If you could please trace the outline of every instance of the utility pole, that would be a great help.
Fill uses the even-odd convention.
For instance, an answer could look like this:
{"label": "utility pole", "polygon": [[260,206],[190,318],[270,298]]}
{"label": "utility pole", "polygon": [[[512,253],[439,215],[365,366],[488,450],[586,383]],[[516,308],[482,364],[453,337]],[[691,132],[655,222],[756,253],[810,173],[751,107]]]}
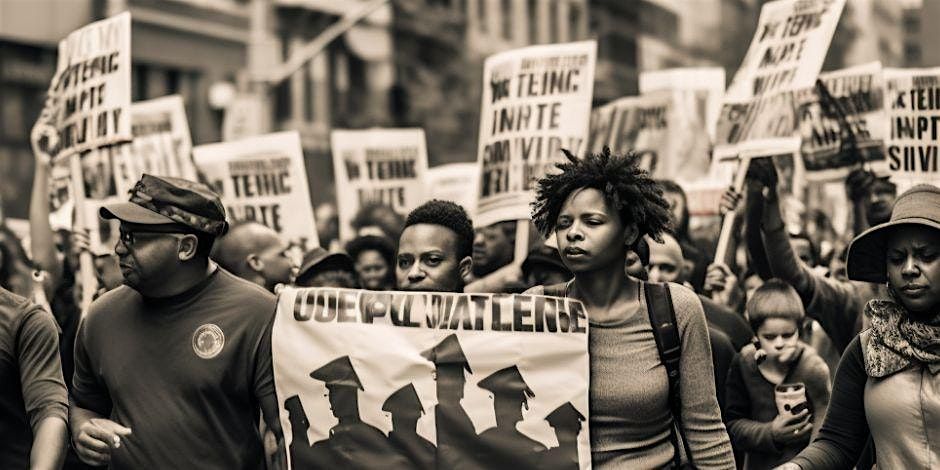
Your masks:
{"label": "utility pole", "polygon": [[246,73],[239,77],[239,90],[248,95],[249,99],[257,101],[258,116],[251,118],[256,120],[257,129],[261,133],[271,132],[273,125],[273,109],[271,95],[272,88],[292,75],[304,65],[323,51],[332,42],[380,7],[390,2],[390,0],[373,0],[363,4],[362,8],[346,14],[338,21],[330,26],[315,38],[291,54],[287,61],[281,62],[281,51],[279,41],[272,33],[273,16],[275,12],[272,0],[251,0],[250,11],[250,40],[248,52]]}

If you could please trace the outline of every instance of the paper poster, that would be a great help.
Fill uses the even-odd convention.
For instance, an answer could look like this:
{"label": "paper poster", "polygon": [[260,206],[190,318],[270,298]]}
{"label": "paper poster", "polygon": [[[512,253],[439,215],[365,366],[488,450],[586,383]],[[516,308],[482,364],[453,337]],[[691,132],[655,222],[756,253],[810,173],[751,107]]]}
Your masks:
{"label": "paper poster", "polygon": [[855,67],[819,74],[825,90],[815,87],[800,94],[799,111],[800,120],[801,150],[808,177],[814,180],[843,180],[851,168],[863,163],[883,168],[886,164],[884,142],[888,130],[884,105],[883,79],[880,63],[876,62]]}
{"label": "paper poster", "polygon": [[385,204],[404,216],[413,209],[427,200],[424,182],[428,164],[426,142],[423,128],[401,129],[335,130],[331,132],[331,143],[336,186],[341,239],[349,240],[355,237],[350,223],[362,205],[374,202]]}
{"label": "paper poster", "polygon": [[725,89],[725,70],[720,67],[701,67],[699,68],[681,68],[641,72],[639,76],[639,91],[641,95],[662,90],[671,90],[679,93],[684,112],[696,117],[704,126],[710,138],[714,141],[718,117],[720,112]]}
{"label": "paper poster", "polygon": [[53,161],[50,174],[49,185],[50,210],[49,219],[52,230],[66,230],[71,231],[73,223],[73,213],[75,205],[75,197],[71,180],[71,175],[68,159],[61,159]]}
{"label": "paper poster", "polygon": [[940,167],[938,163],[938,147],[937,143],[940,138],[940,67],[921,69],[884,69],[885,91],[885,98],[889,127],[886,145],[888,170],[900,193],[914,185],[922,183],[940,185]]}
{"label": "paper poster", "polygon": [[425,185],[428,199],[435,199],[452,201],[462,206],[472,218],[475,213],[477,201],[476,196],[480,174],[478,162],[471,163],[455,163],[436,166],[428,169]]}
{"label": "paper poster", "polygon": [[587,317],[581,303],[571,299],[527,295],[382,292],[324,288],[304,289],[289,288],[281,292],[272,333],[272,355],[281,422],[292,468],[348,468],[352,461],[357,468],[590,468],[588,393]]}
{"label": "paper poster", "polygon": [[57,96],[57,111],[54,119],[59,133],[61,149],[59,156],[64,156],[110,144],[126,141],[132,139],[130,108],[131,86],[131,13],[125,12],[110,18],[92,23],[73,32],[59,43],[57,70],[50,93]]}
{"label": "paper poster", "polygon": [[163,165],[177,169],[176,173],[167,175],[196,181],[197,177],[191,156],[192,142],[183,99],[180,95],[171,95],[150,100],[133,103],[131,107],[132,119],[132,129],[135,140],[141,137],[164,134],[168,134],[172,144],[167,150],[169,151],[161,157],[169,161]]}
{"label": "paper poster", "polygon": [[606,145],[615,153],[621,154],[632,151],[639,155],[642,168],[650,172],[655,178],[668,179],[685,182],[701,178],[709,170],[709,141],[704,129],[696,117],[690,114],[691,110],[682,105],[682,94],[672,91],[663,90],[640,96],[625,97],[593,110],[589,138],[589,150],[594,153],[601,152]]}
{"label": "paper poster", "polygon": [[295,130],[263,135],[232,142],[210,144],[194,147],[193,156],[197,167],[204,173],[211,185],[221,196],[230,223],[249,220],[258,222],[272,228],[286,240],[305,251],[319,245],[299,134]]}
{"label": "paper poster", "polygon": [[741,152],[764,148],[780,152],[795,152],[799,150],[798,120],[794,93],[813,86],[824,61],[833,34],[846,0],[777,0],[763,4],[756,31],[745,57],[725,95],[725,101],[720,114],[716,137],[715,156],[719,158],[735,158]]}
{"label": "paper poster", "polygon": [[487,226],[499,221],[529,219],[535,181],[554,169],[553,164],[566,160],[560,149],[566,149],[577,155],[582,155],[586,148],[591,109],[597,44],[594,40],[574,43],[533,46],[495,54],[485,59],[478,152],[481,173],[477,212],[473,222],[477,226]]}

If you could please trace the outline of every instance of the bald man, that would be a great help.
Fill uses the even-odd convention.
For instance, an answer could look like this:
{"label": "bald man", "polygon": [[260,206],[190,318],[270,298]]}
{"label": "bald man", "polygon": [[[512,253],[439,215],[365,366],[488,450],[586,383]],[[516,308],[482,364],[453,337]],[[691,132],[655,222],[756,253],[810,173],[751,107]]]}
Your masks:
{"label": "bald man", "polygon": [[215,243],[211,257],[223,268],[241,278],[261,286],[273,292],[277,284],[290,284],[296,267],[288,252],[289,246],[273,229],[256,222],[243,222],[232,227],[227,234]]}
{"label": "bald man", "polygon": [[[672,235],[663,233],[663,244],[647,238],[650,252],[648,270],[650,282],[672,282],[682,284],[688,280],[688,273],[683,268],[683,252],[678,242]],[[709,326],[716,328],[728,336],[735,350],[739,350],[750,342],[753,333],[744,318],[726,307],[700,295],[699,297],[702,303]]]}

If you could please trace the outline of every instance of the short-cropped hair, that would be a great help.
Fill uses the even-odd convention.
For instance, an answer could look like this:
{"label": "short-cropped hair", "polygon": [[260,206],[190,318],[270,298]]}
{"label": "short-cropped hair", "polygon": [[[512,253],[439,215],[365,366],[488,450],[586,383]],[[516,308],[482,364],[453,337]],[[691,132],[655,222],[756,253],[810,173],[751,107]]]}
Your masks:
{"label": "short-cropped hair", "polygon": [[806,315],[800,296],[792,286],[782,280],[774,278],[766,281],[754,291],[746,306],[748,317],[752,330],[756,333],[758,328],[769,318],[778,318],[792,320],[799,326]]}
{"label": "short-cropped hair", "polygon": [[434,199],[425,203],[411,211],[407,217],[404,228],[419,224],[430,224],[442,226],[454,232],[457,236],[457,258],[461,259],[472,255],[472,248],[474,236],[473,225],[464,208],[454,202]]}

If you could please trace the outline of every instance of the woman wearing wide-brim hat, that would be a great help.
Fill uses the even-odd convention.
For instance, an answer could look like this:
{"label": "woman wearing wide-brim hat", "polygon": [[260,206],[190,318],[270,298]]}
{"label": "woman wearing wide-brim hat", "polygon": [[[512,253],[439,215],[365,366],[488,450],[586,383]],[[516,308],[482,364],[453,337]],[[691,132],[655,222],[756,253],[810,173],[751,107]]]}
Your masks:
{"label": "woman wearing wide-brim hat", "polygon": [[814,442],[789,463],[779,468],[794,469],[853,468],[870,432],[874,443],[878,469],[940,468],[940,189],[931,185],[917,185],[901,195],[895,203],[890,221],[869,229],[853,240],[848,253],[847,268],[849,279],[888,284],[890,298],[871,300],[864,311],[871,321],[871,327],[853,340],[844,353],[836,374],[831,401],[820,433]]}

